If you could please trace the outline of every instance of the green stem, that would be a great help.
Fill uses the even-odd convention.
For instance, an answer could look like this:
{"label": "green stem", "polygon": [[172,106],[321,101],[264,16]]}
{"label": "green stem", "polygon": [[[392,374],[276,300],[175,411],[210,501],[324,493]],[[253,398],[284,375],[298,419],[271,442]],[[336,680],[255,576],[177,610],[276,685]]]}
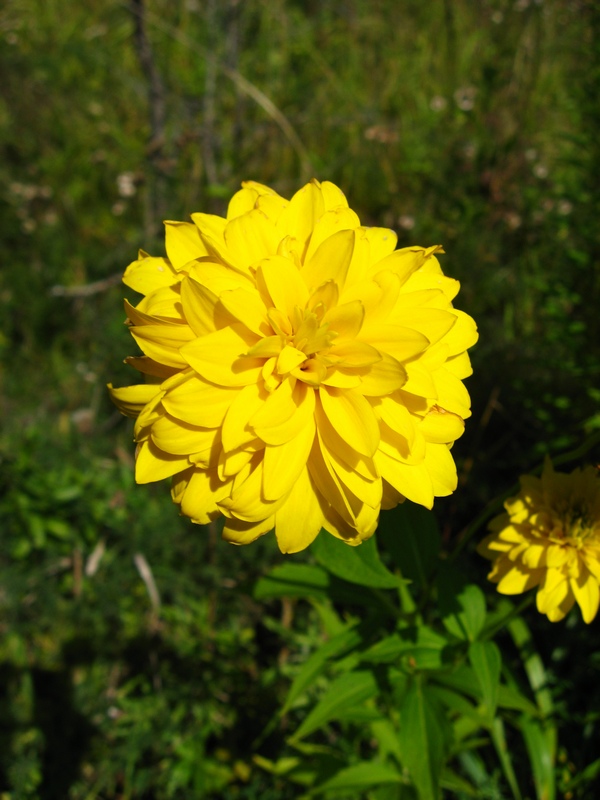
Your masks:
{"label": "green stem", "polygon": [[535,592],[531,592],[523,599],[519,605],[515,607],[506,615],[487,630],[485,630],[481,638],[484,640],[492,639],[496,634],[515,618],[519,616],[523,611],[533,604],[535,597]]}

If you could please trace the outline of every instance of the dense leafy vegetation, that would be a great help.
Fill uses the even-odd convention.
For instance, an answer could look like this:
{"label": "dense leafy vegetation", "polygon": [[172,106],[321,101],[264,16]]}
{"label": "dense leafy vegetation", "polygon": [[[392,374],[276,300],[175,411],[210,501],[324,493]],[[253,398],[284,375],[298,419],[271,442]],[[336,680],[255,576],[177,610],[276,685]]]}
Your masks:
{"label": "dense leafy vegetation", "polygon": [[[378,798],[434,797],[439,774],[445,797],[590,798],[598,791],[599,626],[584,627],[576,613],[559,628],[527,610],[491,641],[510,605],[483,586],[487,565],[465,548],[458,583],[432,591],[463,529],[544,455],[577,451],[570,461],[599,459],[592,438],[600,427],[600,276],[599,185],[600,12],[592,0],[452,0],[208,1],[78,2],[7,0],[0,12],[0,227],[4,264],[0,276],[0,504],[1,713],[0,790],[7,799],[176,798],[295,798],[305,794]],[[195,210],[220,212],[242,179],[254,178],[288,195],[312,175],[339,183],[365,223],[391,226],[402,245],[444,243],[449,272],[463,283],[458,303],[480,324],[481,340],[473,352],[473,416],[454,450],[462,481],[457,495],[435,505],[440,530],[428,515],[419,519],[419,562],[406,555],[419,510],[409,506],[384,516],[377,549],[338,551],[321,538],[309,552],[283,559],[271,536],[241,550],[220,542],[217,526],[202,530],[177,517],[165,489],[134,486],[130,424],[110,407],[104,384],[129,382],[119,276],[140,247],[161,255],[161,219],[182,219]],[[420,737],[428,756],[418,771],[407,769]],[[415,740],[398,725],[399,711],[414,722]]]}

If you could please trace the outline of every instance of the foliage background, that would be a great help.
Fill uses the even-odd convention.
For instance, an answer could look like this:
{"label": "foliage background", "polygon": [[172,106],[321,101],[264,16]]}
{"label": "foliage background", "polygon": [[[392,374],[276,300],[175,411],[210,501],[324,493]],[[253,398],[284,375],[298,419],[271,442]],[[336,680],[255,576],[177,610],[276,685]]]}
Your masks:
{"label": "foliage background", "polygon": [[[241,551],[218,541],[218,531],[197,529],[176,517],[165,488],[134,487],[130,425],[110,407],[104,386],[130,380],[122,359],[134,346],[124,329],[119,276],[140,247],[161,254],[161,218],[184,219],[196,209],[220,213],[243,178],[257,179],[288,195],[312,175],[339,183],[365,223],[390,226],[399,233],[399,245],[444,243],[444,269],[463,283],[458,305],[477,319],[482,338],[473,352],[473,417],[455,449],[462,490],[436,506],[445,545],[450,546],[467,523],[547,452],[558,455],[600,428],[600,289],[599,168],[600,12],[593,0],[400,0],[204,0],[79,0],[7,0],[0,11],[0,200],[0,410],[3,423],[0,438],[0,626],[0,789],[3,798],[58,798],[296,797],[251,759],[256,751],[272,759],[282,754],[282,732],[258,739],[280,705],[297,667],[331,631],[329,611],[315,603],[250,599],[255,579],[281,559],[271,537]],[[575,622],[557,634],[540,620],[532,619],[547,664],[561,718],[561,779],[571,796],[591,797],[595,771],[582,772],[596,757],[592,745],[598,711],[598,633]],[[486,566],[473,556],[471,567],[482,583]],[[491,797],[505,797],[499,777]]]}

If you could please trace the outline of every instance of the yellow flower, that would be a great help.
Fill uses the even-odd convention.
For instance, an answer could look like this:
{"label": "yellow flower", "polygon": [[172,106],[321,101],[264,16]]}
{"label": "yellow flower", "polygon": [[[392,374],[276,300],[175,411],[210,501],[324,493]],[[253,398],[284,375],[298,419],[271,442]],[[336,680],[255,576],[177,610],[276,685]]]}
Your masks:
{"label": "yellow flower", "polygon": [[389,229],[363,227],[339,188],[330,183],[311,181],[288,202],[266,186],[247,181],[230,201],[226,218],[202,213],[192,214],[192,222],[165,222],[167,259],[141,254],[126,270],[123,282],[145,296],[136,308],[125,302],[131,333],[145,355],[126,360],[146,376],[146,383],[110,391],[121,412],[136,417],[136,479],[140,484],[173,476],[172,495],[184,515],[201,524],[225,515],[224,537],[233,543],[246,544],[274,528],[282,552],[296,552],[308,546],[322,528],[354,545],[374,533],[381,508],[392,508],[405,497],[431,508],[435,496],[449,495],[456,487],[456,471],[449,447],[462,433],[471,402],[461,380],[472,373],[466,349],[478,339],[474,320],[451,306],[460,284],[443,275],[435,255],[441,247],[394,249],[398,237]]}
{"label": "yellow flower", "polygon": [[510,595],[519,594],[538,585],[537,609],[552,621],[562,620],[576,601],[580,607],[585,623],[591,622],[597,614],[600,597],[600,485],[597,468],[590,467],[567,474],[555,472],[548,458],[541,477],[521,476],[521,488],[517,496],[505,502],[506,512],[492,520],[489,527],[492,532],[479,546],[479,553],[495,562],[488,578],[497,584],[499,593]]}

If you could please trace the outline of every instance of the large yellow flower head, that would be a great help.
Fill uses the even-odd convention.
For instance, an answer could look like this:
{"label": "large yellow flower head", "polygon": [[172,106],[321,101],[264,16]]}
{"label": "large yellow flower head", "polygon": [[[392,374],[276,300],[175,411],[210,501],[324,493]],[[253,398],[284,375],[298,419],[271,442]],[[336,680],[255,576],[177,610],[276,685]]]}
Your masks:
{"label": "large yellow flower head", "polygon": [[537,609],[552,621],[562,620],[576,601],[587,624],[597,615],[600,597],[600,483],[597,469],[590,467],[567,474],[554,472],[551,462],[547,459],[541,478],[526,475],[521,478],[521,488],[517,496],[505,502],[506,512],[490,522],[491,534],[478,546],[479,553],[495,562],[488,578],[497,584],[499,593],[510,595],[519,594],[538,585]]}
{"label": "large yellow flower head", "polygon": [[466,349],[478,339],[473,319],[451,306],[460,284],[443,275],[435,254],[441,247],[394,249],[398,237],[389,229],[363,227],[341,191],[331,183],[313,181],[299,190],[289,202],[268,187],[249,181],[230,200],[227,217],[193,213],[191,222],[166,222],[166,259],[143,254],[125,270],[124,283],[146,296],[135,308],[125,302],[131,333],[145,355],[126,360],[146,376],[148,382],[110,391],[121,411],[136,418],[136,479],[140,484],[173,476],[172,495],[184,515],[203,525],[224,514],[224,539],[245,544],[274,528],[282,552],[296,552],[308,546],[322,528],[354,545],[374,534],[381,508],[392,508],[405,497],[431,508],[435,496],[449,495],[456,487],[456,471],[449,447],[462,434],[470,403],[461,380],[472,373]]}

